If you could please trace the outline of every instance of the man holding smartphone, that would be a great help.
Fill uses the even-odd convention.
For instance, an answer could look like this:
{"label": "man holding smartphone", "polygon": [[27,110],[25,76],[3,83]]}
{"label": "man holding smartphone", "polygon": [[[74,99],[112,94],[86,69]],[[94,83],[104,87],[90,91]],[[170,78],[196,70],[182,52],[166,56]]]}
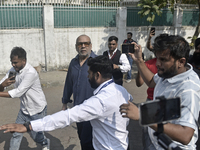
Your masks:
{"label": "man holding smartphone", "polygon": [[114,72],[113,70],[113,75],[114,81],[116,84],[123,85],[123,73],[125,73],[131,69],[129,62],[125,54],[121,54],[120,50],[117,49],[118,45],[118,38],[116,36],[112,36],[108,38],[108,46],[109,50],[105,51],[103,54],[104,56],[108,56],[110,60],[111,59],[113,63]]}
{"label": "man holding smartphone", "polygon": [[[131,74],[132,68],[133,60],[131,56],[127,54],[127,58],[128,58],[131,69],[127,72],[127,78],[126,82],[129,83],[131,82],[132,76],[132,72]],[[123,42],[123,44],[127,43],[125,44],[131,44],[133,42],[138,43],[132,39],[132,32],[128,32],[127,35],[127,40],[126,38]]]}
{"label": "man holding smartphone", "polygon": [[151,28],[148,39],[147,44],[147,48],[151,51],[153,52],[154,49],[152,43],[151,45],[151,40],[154,35],[155,37],[155,27],[153,28]]}
{"label": "man holding smartphone", "polygon": [[[157,59],[156,65],[158,70],[158,73],[154,75],[146,66],[142,58],[142,50],[140,45],[135,45],[135,54],[130,54],[135,61],[141,75],[146,84],[150,87],[155,87],[153,100],[160,96],[165,96],[166,99],[170,98],[181,97],[181,117],[177,120],[170,121],[163,126],[163,132],[167,135],[182,149],[196,150],[196,142],[198,138],[198,127],[196,123],[198,119],[199,115],[200,87],[200,81],[198,75],[193,71],[193,67],[187,63],[188,61],[190,48],[188,43],[183,37],[176,35],[167,35],[154,42],[154,49]],[[157,138],[153,133],[158,130],[157,123],[148,127],[148,136],[145,140],[144,150],[159,150],[163,149],[158,143]],[[120,109],[121,113],[126,113],[122,117],[127,117],[136,120],[140,119],[139,116],[139,110],[134,104],[130,103],[121,105]]]}
{"label": "man holding smartphone", "polygon": [[[6,75],[0,82],[0,97],[15,98],[19,98],[21,102],[20,107],[20,108],[16,121],[16,123],[20,124],[24,124],[28,121],[30,121],[42,118],[46,115],[47,104],[45,96],[42,90],[41,85],[38,74],[34,68],[29,64],[27,62],[26,56],[26,52],[23,48],[19,47],[14,47],[11,52],[10,57],[11,63],[13,67],[12,67]],[[42,145],[43,149],[44,150],[49,150],[50,148],[50,140],[46,138],[43,132],[37,132],[31,131],[32,139],[33,137],[34,141]],[[10,141],[10,146],[9,150],[18,150],[20,146],[20,145],[23,135],[22,133],[14,132],[12,137]],[[5,88],[13,83],[14,85],[14,89],[10,90],[7,92],[3,92]],[[12,71],[16,73],[16,75],[12,75]],[[9,76],[10,73],[10,78]]]}

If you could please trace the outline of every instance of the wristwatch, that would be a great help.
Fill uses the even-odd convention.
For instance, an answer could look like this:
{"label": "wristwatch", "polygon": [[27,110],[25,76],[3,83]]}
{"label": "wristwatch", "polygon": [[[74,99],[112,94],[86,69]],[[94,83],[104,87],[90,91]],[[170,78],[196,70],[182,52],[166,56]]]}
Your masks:
{"label": "wristwatch", "polygon": [[31,131],[29,126],[30,124],[30,120],[29,122],[25,122],[23,125],[26,127],[27,131],[27,132]]}

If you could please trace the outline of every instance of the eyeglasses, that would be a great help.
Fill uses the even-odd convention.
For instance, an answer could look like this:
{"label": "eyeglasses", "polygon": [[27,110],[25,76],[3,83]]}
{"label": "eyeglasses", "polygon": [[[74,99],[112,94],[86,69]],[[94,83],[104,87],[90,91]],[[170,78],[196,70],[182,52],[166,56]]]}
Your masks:
{"label": "eyeglasses", "polygon": [[77,45],[79,48],[82,47],[83,43],[85,46],[86,47],[87,47],[92,43],[90,42],[78,42]]}

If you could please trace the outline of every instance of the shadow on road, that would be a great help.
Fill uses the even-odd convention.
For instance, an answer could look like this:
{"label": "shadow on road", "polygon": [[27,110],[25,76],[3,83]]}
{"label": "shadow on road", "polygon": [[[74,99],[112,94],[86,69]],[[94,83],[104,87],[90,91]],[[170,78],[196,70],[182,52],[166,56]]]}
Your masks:
{"label": "shadow on road", "polygon": [[[59,139],[54,137],[50,134],[49,133],[45,133],[45,136],[50,139],[51,143],[50,144],[50,149],[55,150],[55,149],[64,150],[64,148]],[[9,133],[4,134],[3,131],[0,131],[0,143],[5,143],[3,148],[5,149],[3,150],[8,150],[9,148],[10,142],[10,138],[11,140],[12,135],[13,134]],[[37,146],[33,148],[33,147],[31,148],[28,141],[26,137],[23,137],[22,140],[20,148],[20,150],[37,150],[42,148],[41,145],[37,144],[36,144]],[[68,146],[66,150],[73,150],[76,145],[72,144]]]}

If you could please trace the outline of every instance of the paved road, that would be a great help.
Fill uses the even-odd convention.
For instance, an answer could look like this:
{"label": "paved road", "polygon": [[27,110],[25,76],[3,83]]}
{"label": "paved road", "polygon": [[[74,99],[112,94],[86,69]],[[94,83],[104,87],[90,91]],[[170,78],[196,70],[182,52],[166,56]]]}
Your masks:
{"label": "paved road", "polygon": [[[45,135],[51,140],[51,150],[80,150],[79,139],[78,141],[76,124],[72,124],[71,126],[61,129],[56,130],[51,132],[47,132]],[[15,122],[16,117],[20,106],[20,102],[19,99],[0,98],[1,107],[0,112],[0,124],[11,123]],[[47,113],[50,114],[54,113],[60,110],[61,110],[61,105],[62,107],[61,101],[63,89],[63,85],[55,86],[44,88],[43,89],[47,99],[48,107]],[[131,121],[128,127],[130,131],[130,149],[139,150],[143,149],[142,148],[141,139],[141,128],[138,123],[139,122],[133,121]],[[124,83],[124,87],[132,94],[134,98],[134,102],[138,103],[144,101],[146,98],[146,87],[145,85],[139,88],[136,87],[134,82],[133,80],[130,84]],[[37,150],[41,149],[41,145],[36,145],[29,135],[29,134],[25,133],[21,144],[20,150]],[[9,141],[11,137],[10,133],[5,134],[4,135],[2,131],[0,131],[0,150],[8,150],[9,145]]]}

